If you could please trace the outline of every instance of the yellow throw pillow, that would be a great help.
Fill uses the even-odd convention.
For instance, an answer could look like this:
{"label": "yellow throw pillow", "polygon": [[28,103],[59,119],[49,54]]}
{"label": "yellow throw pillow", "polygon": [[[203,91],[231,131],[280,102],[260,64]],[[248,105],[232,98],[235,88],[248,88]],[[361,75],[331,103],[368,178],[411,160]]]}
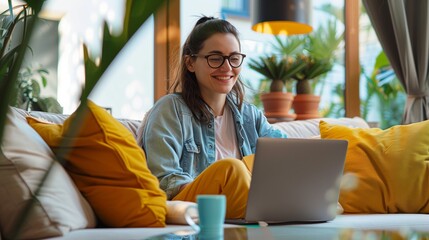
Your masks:
{"label": "yellow throw pillow", "polygon": [[406,125],[400,125],[384,130],[376,128],[365,129],[334,125],[321,121],[319,126],[322,139],[344,139],[349,141],[344,172],[357,176],[357,184],[353,189],[341,189],[339,201],[343,207],[345,213],[429,213],[429,121],[422,122]]}
{"label": "yellow throw pillow", "polygon": [[[159,183],[156,177],[152,175],[147,166],[145,154],[138,145],[131,132],[127,129],[102,108],[89,101],[86,112],[77,132],[70,133],[70,127],[73,121],[77,121],[75,113],[65,120],[64,125],[47,123],[31,117],[26,118],[28,122],[57,154],[59,150],[66,150],[66,169],[101,221],[109,227],[165,227],[166,208],[166,195],[159,187]],[[62,139],[67,139],[71,143],[67,146],[60,146]]]}

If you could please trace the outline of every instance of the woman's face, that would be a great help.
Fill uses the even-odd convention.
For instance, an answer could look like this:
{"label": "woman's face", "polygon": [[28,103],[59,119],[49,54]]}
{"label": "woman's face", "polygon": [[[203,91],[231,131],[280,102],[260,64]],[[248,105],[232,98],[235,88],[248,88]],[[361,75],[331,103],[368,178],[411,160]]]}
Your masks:
{"label": "woman's face", "polygon": [[232,68],[227,58],[219,68],[213,68],[208,65],[207,60],[204,56],[212,54],[219,54],[223,56],[229,56],[235,53],[240,53],[240,49],[239,42],[232,33],[216,33],[205,41],[202,48],[198,53],[198,57],[189,59],[188,70],[195,73],[200,89],[202,96],[206,98],[215,95],[221,94],[225,95],[230,92],[236,82],[241,71],[241,66],[237,68]]}

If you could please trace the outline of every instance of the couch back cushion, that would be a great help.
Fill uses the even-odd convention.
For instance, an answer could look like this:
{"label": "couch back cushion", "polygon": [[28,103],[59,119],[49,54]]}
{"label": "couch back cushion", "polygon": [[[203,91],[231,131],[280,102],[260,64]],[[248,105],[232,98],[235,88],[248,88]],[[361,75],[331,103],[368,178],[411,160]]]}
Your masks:
{"label": "couch back cushion", "polygon": [[349,187],[341,190],[339,200],[346,213],[429,213],[429,120],[423,122],[406,125],[399,125],[383,130],[377,128],[363,129],[329,124],[325,122],[320,122],[321,137],[325,139],[344,139],[349,141],[344,173],[355,178],[356,185],[346,183]]}
{"label": "couch back cushion", "polygon": [[365,120],[359,117],[352,118],[340,118],[336,119],[332,118],[322,118],[303,120],[294,121],[286,122],[279,122],[272,125],[280,129],[286,133],[289,138],[312,138],[320,136],[319,123],[320,121],[324,121],[333,124],[346,126],[354,128],[356,127],[361,128],[369,128],[369,126]]}
{"label": "couch back cushion", "polygon": [[106,111],[89,100],[88,105],[83,107],[85,112],[82,119],[78,119],[78,114],[74,113],[61,124],[51,124],[31,117],[27,119],[30,124],[43,138],[54,151],[62,156],[66,162],[66,168],[79,189],[87,199],[99,218],[105,225],[113,227],[161,227],[165,225],[166,205],[166,195],[159,187],[159,183],[156,177],[152,175],[147,166],[145,155],[142,149],[138,145],[133,135]]}
{"label": "couch back cushion", "polygon": [[[59,124],[63,124],[64,122],[70,115],[63,114],[47,113],[49,112],[34,111],[27,113],[26,111],[20,110],[21,114],[22,115],[27,116],[25,115],[30,115],[35,117],[39,119],[44,119],[50,122]],[[139,127],[141,122],[140,120],[129,119],[125,119],[117,118],[119,119],[115,119],[118,121],[132,133],[135,139],[137,136],[137,131]]]}
{"label": "couch back cushion", "polygon": [[[10,107],[7,118],[3,140],[1,145],[0,162],[0,231],[6,239],[19,238],[26,239],[30,238],[37,239],[63,235],[71,230],[94,227],[96,223],[95,216],[87,201],[83,198],[68,175],[59,163],[55,160],[52,151],[39,135],[27,124],[25,117],[25,111]],[[50,166],[52,168],[48,177],[42,186],[39,193],[36,192]],[[25,219],[21,219],[26,208],[33,200],[33,205],[29,214]],[[19,236],[13,236],[13,230],[22,222]]]}

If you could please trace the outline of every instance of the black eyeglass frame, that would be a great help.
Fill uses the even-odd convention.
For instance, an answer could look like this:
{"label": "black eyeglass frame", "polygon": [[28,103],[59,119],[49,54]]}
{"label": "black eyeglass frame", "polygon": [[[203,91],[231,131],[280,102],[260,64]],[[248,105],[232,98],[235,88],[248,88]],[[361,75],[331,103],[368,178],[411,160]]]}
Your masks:
{"label": "black eyeglass frame", "polygon": [[[194,57],[202,57],[206,58],[206,59],[208,66],[214,69],[217,69],[221,67],[224,63],[227,58],[228,60],[228,64],[233,68],[239,68],[242,64],[246,55],[247,54],[239,53],[234,53],[228,56],[225,56],[221,54],[217,53],[213,53],[213,54],[204,55],[196,54],[192,54],[189,56]],[[220,66],[215,67],[211,66],[209,62],[209,57],[213,56],[215,55],[220,56],[224,59],[223,60],[219,65]],[[242,57],[240,64],[237,66],[233,66],[230,61],[230,57],[235,55],[241,55]]]}

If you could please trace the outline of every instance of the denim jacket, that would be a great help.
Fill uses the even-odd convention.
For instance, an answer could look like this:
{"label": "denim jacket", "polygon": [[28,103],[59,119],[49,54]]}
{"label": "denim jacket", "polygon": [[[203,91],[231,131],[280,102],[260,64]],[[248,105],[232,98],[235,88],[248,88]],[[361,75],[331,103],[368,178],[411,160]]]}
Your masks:
{"label": "denim jacket", "polygon": [[[148,166],[152,173],[159,179],[161,188],[166,192],[168,199],[172,199],[179,191],[181,185],[191,182],[204,170],[215,161],[215,152],[216,154],[215,141],[214,116],[209,123],[202,123],[196,119],[179,94],[169,94],[158,100],[150,111],[149,110],[139,129],[138,141],[145,151],[147,159]],[[244,102],[240,111],[228,96],[227,101],[232,111],[234,118],[238,145],[242,156],[246,156],[254,153],[256,148],[257,137],[273,137],[286,138],[286,134],[270,125],[264,115],[255,106]]]}

